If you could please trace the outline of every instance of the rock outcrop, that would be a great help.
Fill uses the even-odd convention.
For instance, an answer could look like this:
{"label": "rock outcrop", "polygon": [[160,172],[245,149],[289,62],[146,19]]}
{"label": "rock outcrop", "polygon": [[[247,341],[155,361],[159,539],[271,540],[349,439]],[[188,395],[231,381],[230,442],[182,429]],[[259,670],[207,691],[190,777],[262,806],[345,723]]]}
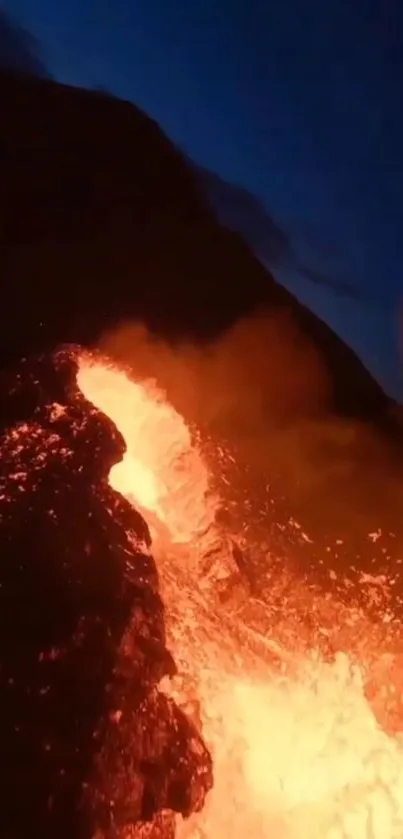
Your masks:
{"label": "rock outcrop", "polygon": [[121,836],[129,826],[134,837],[146,821],[150,822],[148,836],[172,836],[174,811],[186,815],[201,807],[212,782],[211,760],[200,734],[176,706],[157,689],[160,679],[176,670],[165,643],[164,610],[159,593],[157,569],[150,554],[148,528],[139,514],[108,486],[109,468],[123,456],[124,442],[111,422],[83,398],[76,385],[75,349],[67,347],[56,354],[23,361],[1,380],[2,401],[8,414],[3,419],[0,470],[0,736],[1,747],[0,832],[4,839],[24,839],[33,832],[43,839],[90,839],[98,829],[105,837]]}

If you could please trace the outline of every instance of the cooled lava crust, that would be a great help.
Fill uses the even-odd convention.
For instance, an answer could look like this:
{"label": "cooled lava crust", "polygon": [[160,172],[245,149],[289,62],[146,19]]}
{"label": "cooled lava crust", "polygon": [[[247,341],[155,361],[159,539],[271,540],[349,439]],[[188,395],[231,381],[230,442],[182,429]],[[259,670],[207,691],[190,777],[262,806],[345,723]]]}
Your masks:
{"label": "cooled lava crust", "polygon": [[98,832],[105,836],[141,835],[147,821],[147,836],[174,836],[174,812],[186,815],[201,808],[212,783],[212,761],[195,725],[157,687],[162,676],[174,673],[175,665],[165,645],[164,607],[160,597],[157,568],[148,550],[151,539],[144,519],[107,483],[110,467],[121,459],[126,445],[112,423],[83,397],[76,384],[77,349],[69,347],[47,356],[22,361],[15,370],[3,373],[0,381],[2,412],[0,482],[0,735],[1,750],[0,835],[5,839],[24,839],[33,834],[44,839],[88,839]]}

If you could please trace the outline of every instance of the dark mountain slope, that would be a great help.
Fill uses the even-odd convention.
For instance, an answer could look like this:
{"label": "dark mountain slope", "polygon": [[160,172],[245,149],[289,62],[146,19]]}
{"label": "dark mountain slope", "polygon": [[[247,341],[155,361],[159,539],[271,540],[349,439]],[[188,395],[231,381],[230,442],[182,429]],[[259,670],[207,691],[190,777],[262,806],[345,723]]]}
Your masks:
{"label": "dark mountain slope", "polygon": [[[221,229],[198,189],[190,167],[154,122],[132,105],[98,93],[74,89],[51,82],[4,72],[0,74],[1,133],[1,159],[0,266],[3,297],[0,318],[0,351],[4,360],[32,347],[40,351],[62,341],[92,342],[105,327],[123,318],[140,316],[155,330],[171,336],[190,335],[205,339],[218,333],[242,315],[264,304],[271,312],[284,311],[299,335],[316,349],[330,374],[332,405],[335,411],[383,423],[388,417],[391,403],[354,354],[330,329],[273,280],[238,235]],[[276,347],[269,341],[261,350],[275,357]]]}

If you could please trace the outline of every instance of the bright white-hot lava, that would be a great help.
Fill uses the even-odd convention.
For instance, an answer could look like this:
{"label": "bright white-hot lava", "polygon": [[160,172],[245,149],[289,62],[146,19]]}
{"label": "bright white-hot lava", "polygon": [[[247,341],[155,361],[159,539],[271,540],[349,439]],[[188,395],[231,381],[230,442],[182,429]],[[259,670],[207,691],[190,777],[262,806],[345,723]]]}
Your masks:
{"label": "bright white-hot lava", "polygon": [[[403,740],[397,732],[392,737],[380,725],[366,696],[367,666],[384,661],[383,678],[388,679],[388,659],[378,644],[357,663],[357,651],[348,649],[327,662],[315,651],[301,653],[297,640],[300,626],[297,614],[289,618],[288,645],[276,635],[276,625],[268,617],[257,634],[248,624],[249,593],[242,607],[230,599],[225,605],[219,601],[214,583],[206,587],[194,557],[199,536],[212,524],[215,509],[210,496],[208,471],[184,421],[152,384],[133,382],[125,372],[83,356],[77,381],[85,396],[113,420],[127,442],[127,456],[111,473],[112,486],[161,522],[169,532],[171,547],[155,547],[167,612],[169,641],[181,674],[163,687],[184,705],[199,702],[204,735],[212,751],[215,767],[215,784],[203,812],[178,826],[179,839],[386,839],[403,839]],[[382,683],[377,691],[378,701],[382,701]]]}
{"label": "bright white-hot lava", "polygon": [[166,527],[174,543],[188,542],[206,530],[212,522],[214,515],[213,503],[209,496],[208,473],[205,463],[192,443],[191,434],[184,420],[165,399],[163,393],[151,381],[136,383],[131,381],[125,372],[112,367],[92,362],[90,358],[84,356],[81,360],[77,379],[79,387],[88,399],[105,413],[115,424],[125,439],[127,450],[123,460],[114,466],[110,475],[110,484],[134,504],[138,505],[158,519],[160,524]]}

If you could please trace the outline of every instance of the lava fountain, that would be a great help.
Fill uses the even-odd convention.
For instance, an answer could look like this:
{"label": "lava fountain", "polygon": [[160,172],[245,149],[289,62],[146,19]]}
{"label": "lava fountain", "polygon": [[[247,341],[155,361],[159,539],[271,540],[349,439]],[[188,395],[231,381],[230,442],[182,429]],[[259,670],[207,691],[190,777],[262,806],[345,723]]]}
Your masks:
{"label": "lava fountain", "polygon": [[144,510],[152,521],[167,530],[173,543],[188,543],[208,529],[214,519],[214,505],[209,493],[209,479],[207,467],[192,442],[190,431],[183,419],[166,400],[162,391],[151,381],[139,383],[131,381],[126,373],[110,366],[92,362],[89,356],[82,356],[77,379],[80,388],[87,398],[113,421],[125,440],[127,449],[124,459],[113,468],[110,474],[110,484],[131,502]]}
{"label": "lava fountain", "polygon": [[[298,642],[302,617],[284,610],[288,643],[276,636],[276,625],[269,610],[257,634],[248,626],[248,610],[253,609],[249,593],[241,608],[230,600],[226,605],[218,600],[214,585],[205,587],[201,568],[194,560],[199,539],[213,525],[217,501],[210,492],[209,471],[185,422],[152,382],[135,382],[128,373],[84,354],[80,361],[78,383],[85,396],[113,420],[127,442],[127,452],[123,461],[110,472],[111,485],[143,510],[157,533],[156,553],[166,607],[169,640],[180,674],[162,687],[199,719],[214,759],[215,784],[203,812],[178,825],[179,839],[269,839],[400,839],[403,835],[403,736],[396,730],[392,735],[383,728],[367,698],[366,679],[369,666],[386,660],[382,678],[388,683],[388,658],[382,654],[382,632],[358,659],[356,649],[345,649],[328,662],[314,649],[302,651]],[[361,621],[361,635],[371,632],[363,617],[351,615],[352,622]],[[158,540],[160,527],[166,532],[164,542]],[[383,683],[377,693],[382,698]]]}

